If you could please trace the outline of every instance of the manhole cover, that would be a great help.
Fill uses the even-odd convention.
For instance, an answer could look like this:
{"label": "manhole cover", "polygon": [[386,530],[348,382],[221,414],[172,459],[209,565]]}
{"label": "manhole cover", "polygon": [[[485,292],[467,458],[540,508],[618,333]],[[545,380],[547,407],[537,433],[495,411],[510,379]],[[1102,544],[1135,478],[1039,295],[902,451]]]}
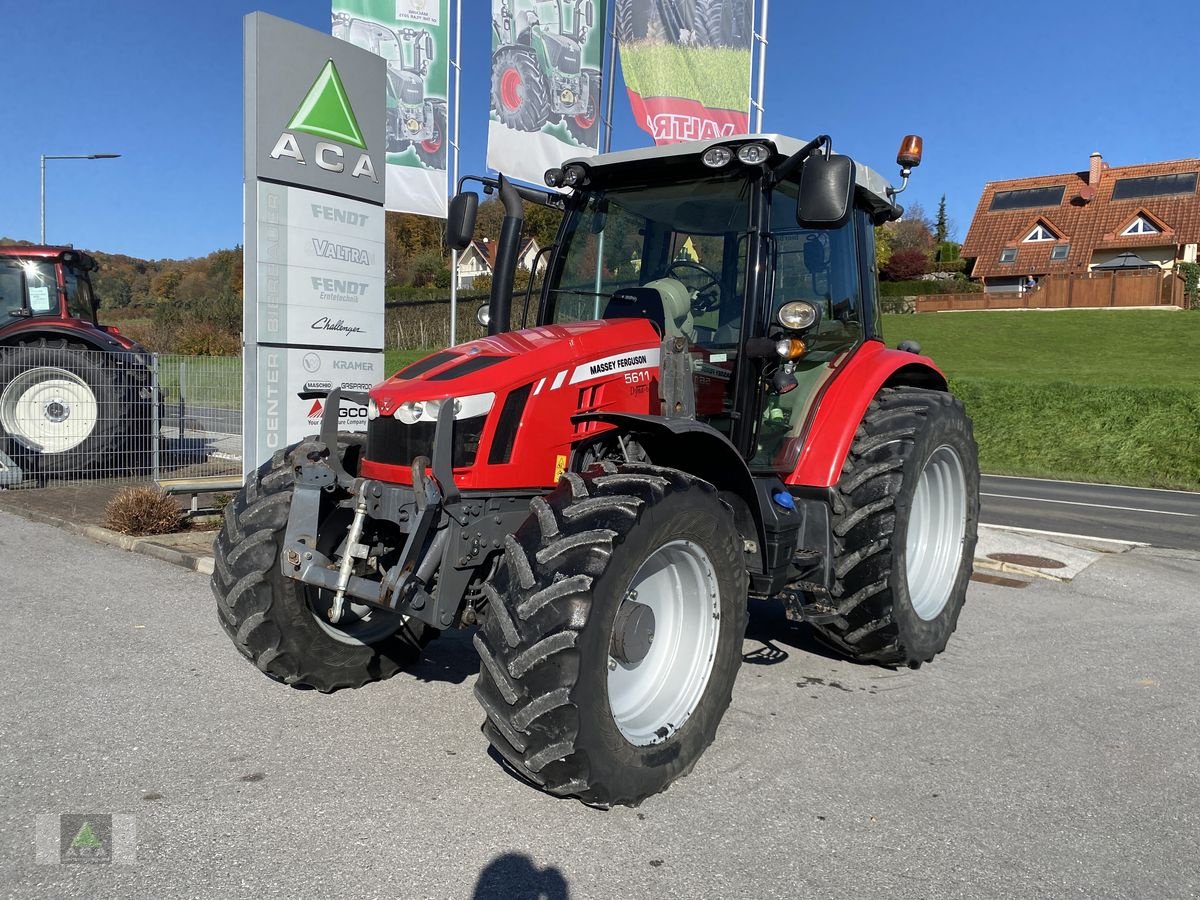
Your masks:
{"label": "manhole cover", "polygon": [[1001,553],[988,554],[988,558],[995,561],[1033,568],[1053,569],[1066,568],[1066,563],[1050,558],[1034,555],[1015,553]]}

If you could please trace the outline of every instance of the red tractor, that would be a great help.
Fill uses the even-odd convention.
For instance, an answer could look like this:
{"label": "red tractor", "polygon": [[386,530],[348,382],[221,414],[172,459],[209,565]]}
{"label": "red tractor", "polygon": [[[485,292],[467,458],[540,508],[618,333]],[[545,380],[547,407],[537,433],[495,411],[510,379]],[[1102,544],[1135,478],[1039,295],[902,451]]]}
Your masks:
{"label": "red tractor", "polygon": [[153,392],[149,354],[137,343],[97,321],[98,302],[88,275],[99,267],[91,255],[68,247],[16,245],[0,247],[0,451],[17,462],[26,476],[39,477],[132,469],[144,464],[150,437]]}
{"label": "red tractor", "polygon": [[[889,350],[882,341],[874,260],[874,226],[900,216],[893,189],[872,170],[832,151],[827,136],[805,143],[776,135],[754,135],[599,155],[546,173],[553,195],[486,179],[506,206],[486,337],[434,353],[370,390],[367,435],[340,435],[327,415],[320,435],[274,455],[235,498],[217,541],[214,586],[221,622],[242,654],[279,681],[329,692],[389,676],[413,661],[438,629],[480,623],[474,639],[482,664],[475,693],[486,715],[482,731],[515,770],[547,792],[601,806],[638,803],[690,771],[715,735],[741,664],[748,598],[779,598],[790,615],[850,658],[890,666],[919,666],[943,651],[964,603],[976,540],[979,474],[971,424],[940,371],[913,346]],[[522,197],[565,209],[531,327],[510,330],[511,279],[521,230]],[[451,244],[470,239],[478,195],[461,192],[451,204]],[[902,150],[903,176],[919,161],[919,138]]]}

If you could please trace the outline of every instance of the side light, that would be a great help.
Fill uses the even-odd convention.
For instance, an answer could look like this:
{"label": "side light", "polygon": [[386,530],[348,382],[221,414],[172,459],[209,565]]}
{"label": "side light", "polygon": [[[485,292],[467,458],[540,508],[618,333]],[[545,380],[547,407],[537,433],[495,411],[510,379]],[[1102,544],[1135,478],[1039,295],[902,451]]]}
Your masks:
{"label": "side light", "polygon": [[794,360],[803,356],[807,352],[807,347],[803,340],[796,338],[785,338],[777,342],[776,347],[776,352],[781,359],[790,360]]}
{"label": "side light", "polygon": [[561,168],[555,167],[547,170],[544,175],[544,180],[547,186],[554,188],[561,187],[564,182],[564,173]]}
{"label": "side light", "polygon": [[737,153],[738,160],[744,164],[751,165],[757,165],[766,162],[770,155],[768,148],[764,144],[752,143],[741,146]]}
{"label": "side light", "polygon": [[587,172],[582,166],[576,165],[567,166],[563,171],[563,184],[568,187],[574,188],[584,186],[587,181]]}
{"label": "side light", "polygon": [[818,320],[818,310],[814,305],[806,301],[793,301],[783,304],[778,313],[778,320],[782,326],[790,330],[799,331],[809,328]]}
{"label": "side light", "polygon": [[701,159],[704,165],[710,168],[719,168],[725,166],[732,160],[733,156],[732,152],[729,148],[722,146],[716,146],[710,148],[704,152]]}

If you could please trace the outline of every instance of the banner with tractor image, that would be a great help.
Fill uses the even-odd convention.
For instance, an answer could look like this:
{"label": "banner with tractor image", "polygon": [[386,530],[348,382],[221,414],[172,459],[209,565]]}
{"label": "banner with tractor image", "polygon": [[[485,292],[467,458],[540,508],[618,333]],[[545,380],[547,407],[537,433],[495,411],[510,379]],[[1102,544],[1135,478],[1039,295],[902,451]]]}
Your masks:
{"label": "banner with tractor image", "polygon": [[449,50],[449,0],[332,0],[332,35],[383,57],[387,63],[386,122],[386,209],[445,218],[447,207]]}
{"label": "banner with tractor image", "polygon": [[594,155],[597,151],[601,101],[601,78],[606,0],[493,0],[491,98],[487,166],[515,178],[542,185],[545,171],[573,157]]}
{"label": "banner with tractor image", "polygon": [[749,132],[750,88],[754,14],[754,0],[616,0],[615,24],[622,69],[635,120],[661,145]]}

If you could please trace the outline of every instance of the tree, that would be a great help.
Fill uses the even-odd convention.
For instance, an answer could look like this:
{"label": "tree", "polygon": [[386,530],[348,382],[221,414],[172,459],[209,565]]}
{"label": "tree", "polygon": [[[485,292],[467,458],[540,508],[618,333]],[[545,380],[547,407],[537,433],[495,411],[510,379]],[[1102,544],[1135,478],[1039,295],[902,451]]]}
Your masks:
{"label": "tree", "polygon": [[935,247],[935,241],[932,224],[919,202],[914,202],[905,212],[901,220],[889,225],[892,235],[892,246],[895,251],[914,249],[920,250],[927,254]]}
{"label": "tree", "polygon": [[940,245],[948,239],[949,229],[946,210],[946,195],[944,194],[940,197],[934,233],[936,243]]}
{"label": "tree", "polygon": [[882,273],[887,280],[898,281],[915,278],[926,273],[929,267],[929,260],[927,255],[924,251],[914,248],[903,248],[894,251]]}
{"label": "tree", "polygon": [[881,225],[874,228],[875,234],[876,268],[878,272],[884,271],[893,253],[892,236],[891,230],[886,225]]}

